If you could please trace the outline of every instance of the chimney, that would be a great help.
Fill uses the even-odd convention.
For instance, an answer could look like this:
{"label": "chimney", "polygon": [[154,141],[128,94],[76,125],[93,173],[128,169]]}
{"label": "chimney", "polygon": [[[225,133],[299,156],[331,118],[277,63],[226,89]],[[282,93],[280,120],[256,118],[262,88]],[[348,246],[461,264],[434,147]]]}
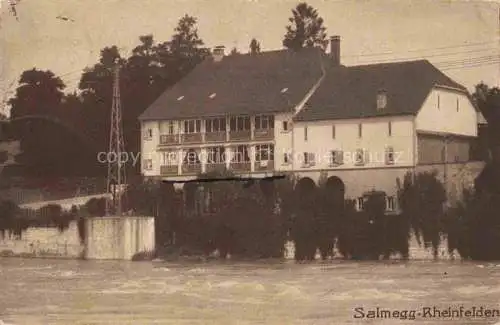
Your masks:
{"label": "chimney", "polygon": [[212,55],[215,62],[219,62],[222,60],[225,55],[225,47],[223,46],[216,46],[213,50],[213,51]]}
{"label": "chimney", "polygon": [[337,36],[332,36],[330,39],[330,54],[332,59],[335,66],[339,66],[340,64],[340,36],[336,35]]}

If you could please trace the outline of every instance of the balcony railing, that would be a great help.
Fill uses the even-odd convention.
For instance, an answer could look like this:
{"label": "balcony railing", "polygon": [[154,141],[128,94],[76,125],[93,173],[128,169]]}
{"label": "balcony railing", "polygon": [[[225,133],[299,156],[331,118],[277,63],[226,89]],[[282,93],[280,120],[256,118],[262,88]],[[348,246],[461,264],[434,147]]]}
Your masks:
{"label": "balcony railing", "polygon": [[230,169],[234,171],[251,171],[251,162],[249,161],[247,162],[231,162],[230,165]]}
{"label": "balcony railing", "polygon": [[183,164],[182,167],[182,174],[197,174],[201,173],[202,169],[202,165],[200,164]]}
{"label": "balcony railing", "polygon": [[264,160],[260,161],[256,161],[254,164],[254,170],[257,171],[273,171],[274,169],[274,160]]}
{"label": "balcony railing", "polygon": [[205,141],[208,142],[222,142],[226,141],[226,133],[225,131],[221,131],[219,132],[207,132],[205,135]]}
{"label": "balcony railing", "polygon": [[202,142],[202,133],[189,133],[185,134],[181,134],[182,143],[198,143]]}
{"label": "balcony railing", "polygon": [[239,131],[230,131],[229,134],[229,140],[234,141],[232,140],[239,141],[251,140],[251,131],[249,130],[241,130]]}
{"label": "balcony railing", "polygon": [[222,163],[208,163],[205,165],[205,169],[207,173],[209,172],[220,171],[225,169],[226,168],[226,164],[224,162]]}
{"label": "balcony railing", "polygon": [[254,139],[257,140],[269,140],[274,138],[274,129],[255,129],[254,132]]}
{"label": "balcony railing", "polygon": [[173,134],[169,135],[160,135],[160,143],[161,145],[178,144],[179,142],[179,136],[176,134]]}
{"label": "balcony railing", "polygon": [[162,176],[167,176],[178,175],[178,166],[176,165],[164,165],[160,167],[160,172]]}

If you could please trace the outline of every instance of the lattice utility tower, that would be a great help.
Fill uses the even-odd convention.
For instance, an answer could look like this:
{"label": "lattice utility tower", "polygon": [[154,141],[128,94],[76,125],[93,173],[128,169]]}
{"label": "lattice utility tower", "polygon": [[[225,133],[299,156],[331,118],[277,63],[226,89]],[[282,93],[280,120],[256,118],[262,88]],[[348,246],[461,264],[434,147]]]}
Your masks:
{"label": "lattice utility tower", "polygon": [[122,123],[121,103],[119,81],[120,83],[119,66],[117,62],[114,71],[114,76],[113,95],[111,113],[110,138],[108,157],[108,168],[107,191],[112,196],[112,200],[107,200],[106,211],[106,215],[122,216],[122,198],[126,181],[125,164],[120,157],[124,151],[124,143]]}

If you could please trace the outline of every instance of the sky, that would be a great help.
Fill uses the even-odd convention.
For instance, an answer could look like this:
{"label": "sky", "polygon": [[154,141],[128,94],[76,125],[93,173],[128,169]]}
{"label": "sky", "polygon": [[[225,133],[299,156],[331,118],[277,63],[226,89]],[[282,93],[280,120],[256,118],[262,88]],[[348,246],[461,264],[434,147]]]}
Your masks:
{"label": "sky", "polygon": [[[178,21],[185,13],[198,18],[199,35],[208,47],[223,45],[229,50],[235,46],[242,52],[247,52],[250,41],[253,37],[259,40],[263,51],[282,48],[282,39],[292,10],[299,1],[281,0],[19,0],[17,7],[18,21],[10,12],[6,0],[0,0],[0,110],[2,102],[14,93],[21,71],[33,68],[52,71],[63,79],[70,90],[75,89],[83,68],[96,64],[101,49],[106,46],[116,45],[126,57],[137,43],[139,36],[150,34],[159,42],[169,40]],[[324,20],[328,35],[341,35],[341,62],[347,66],[383,62],[427,59],[456,81],[472,90],[474,85],[482,81],[492,86],[500,86],[500,3],[491,1],[387,0],[310,0],[306,2],[314,7]],[[59,20],[58,16],[69,17],[69,21]]]}

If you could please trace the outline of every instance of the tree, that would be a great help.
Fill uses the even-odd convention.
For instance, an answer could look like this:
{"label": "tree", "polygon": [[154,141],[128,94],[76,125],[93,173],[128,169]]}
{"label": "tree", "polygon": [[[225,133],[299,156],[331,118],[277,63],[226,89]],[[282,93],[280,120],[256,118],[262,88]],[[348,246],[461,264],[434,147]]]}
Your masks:
{"label": "tree", "polygon": [[250,43],[249,48],[250,48],[250,52],[251,54],[255,54],[260,53],[261,49],[260,48],[260,43],[254,38],[253,38]]}
{"label": "tree", "polygon": [[85,69],[80,80],[79,86],[83,103],[83,114],[81,123],[86,135],[94,140],[100,145],[99,151],[104,151],[108,149],[109,129],[113,90],[113,70],[117,62],[123,66],[124,60],[120,55],[118,48],[115,45],[101,50],[101,55],[98,63],[92,67]]}
{"label": "tree", "polygon": [[[15,97],[10,100],[12,118],[9,123],[9,132],[12,137],[20,140],[21,149],[22,153],[16,157],[16,161],[22,168],[22,173],[26,175],[65,176],[79,172],[83,163],[89,163],[88,152],[93,143],[86,138],[76,122],[80,119],[75,114],[80,108],[76,95],[64,95],[63,91],[65,86],[61,79],[52,72],[33,69],[22,72]],[[95,154],[91,159],[95,160]]]}
{"label": "tree", "polygon": [[483,129],[479,129],[479,149],[479,155],[484,157],[486,149],[492,150],[496,146],[500,145],[500,88],[496,87],[491,88],[482,82],[475,86],[475,91],[472,95],[473,100],[481,113],[482,113],[488,124],[485,133]]}
{"label": "tree", "polygon": [[210,54],[209,50],[203,47],[204,43],[198,34],[198,30],[196,26],[197,22],[196,18],[185,14],[179,21],[177,26],[174,30],[174,34],[170,41],[159,45],[158,49],[162,49],[159,59],[162,64],[171,69],[172,76],[176,82],[190,71],[207,56]]}
{"label": "tree", "polygon": [[293,17],[289,18],[290,23],[286,28],[287,31],[283,40],[283,46],[289,49],[296,50],[306,47],[314,47],[318,46],[325,50],[328,43],[326,36],[326,29],[323,25],[323,19],[318,14],[316,9],[304,2],[298,4],[296,8],[292,10]]}
{"label": "tree", "polygon": [[438,180],[436,172],[424,172],[413,175],[409,172],[405,176],[402,184],[398,178],[398,196],[403,214],[414,233],[419,244],[423,241],[425,248],[432,247],[434,257],[437,259],[438,249],[443,231],[444,204],[447,200],[446,191],[442,183]]}
{"label": "tree", "polygon": [[15,97],[9,100],[11,107],[11,118],[16,118],[22,116],[34,114],[48,115],[53,114],[57,111],[63,97],[63,91],[65,87],[63,81],[49,70],[45,71],[34,69],[24,71],[21,75]]}

